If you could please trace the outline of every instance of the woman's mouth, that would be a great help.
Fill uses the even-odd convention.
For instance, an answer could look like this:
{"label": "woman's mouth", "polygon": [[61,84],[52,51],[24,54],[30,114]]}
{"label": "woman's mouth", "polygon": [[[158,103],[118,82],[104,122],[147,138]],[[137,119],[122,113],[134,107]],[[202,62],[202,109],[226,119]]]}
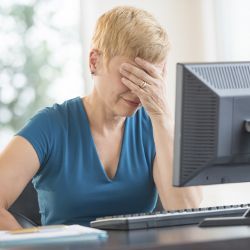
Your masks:
{"label": "woman's mouth", "polygon": [[125,102],[126,100],[126,103],[134,107],[137,107],[140,103],[141,102],[128,100],[127,99],[123,99]]}

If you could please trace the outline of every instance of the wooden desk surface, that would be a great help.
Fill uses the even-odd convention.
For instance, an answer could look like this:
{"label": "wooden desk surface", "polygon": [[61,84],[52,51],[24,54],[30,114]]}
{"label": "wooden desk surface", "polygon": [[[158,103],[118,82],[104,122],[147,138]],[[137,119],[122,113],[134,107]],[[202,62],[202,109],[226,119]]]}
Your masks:
{"label": "wooden desk surface", "polygon": [[239,250],[242,249],[250,249],[250,227],[246,226],[224,227],[204,228],[200,228],[197,226],[184,226],[180,227],[173,227],[156,229],[127,231],[109,231],[109,237],[105,242],[71,243],[52,245],[28,246],[5,248],[10,250],[40,250],[45,249],[52,250],[83,250],[88,249],[92,250],[103,249],[160,249],[177,250],[182,249],[189,250],[204,250],[211,249],[215,250],[218,249],[222,250],[224,249],[228,250],[235,249]]}

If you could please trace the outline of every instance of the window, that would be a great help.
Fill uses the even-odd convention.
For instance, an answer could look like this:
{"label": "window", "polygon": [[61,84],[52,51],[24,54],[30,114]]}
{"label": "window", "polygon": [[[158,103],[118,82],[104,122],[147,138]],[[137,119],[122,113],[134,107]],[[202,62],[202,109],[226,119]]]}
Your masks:
{"label": "window", "polygon": [[59,102],[77,96],[82,95],[83,89],[82,70],[82,56],[80,38],[79,19],[80,13],[79,0],[74,0],[70,1],[64,0],[1,0],[0,9],[0,21],[1,25],[0,36],[0,122],[0,149],[5,145],[14,132],[21,128],[28,119],[39,109],[55,102]]}

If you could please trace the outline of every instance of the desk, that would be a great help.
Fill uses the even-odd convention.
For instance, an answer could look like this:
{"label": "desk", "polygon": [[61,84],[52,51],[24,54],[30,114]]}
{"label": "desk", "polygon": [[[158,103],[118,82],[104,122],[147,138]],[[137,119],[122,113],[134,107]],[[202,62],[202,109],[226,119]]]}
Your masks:
{"label": "desk", "polygon": [[72,243],[60,245],[54,245],[22,247],[8,248],[12,250],[64,250],[83,250],[88,249],[92,250],[103,249],[119,249],[123,250],[128,249],[156,249],[178,250],[182,249],[189,250],[206,250],[210,249],[217,250],[217,249],[224,250],[228,250],[235,249],[239,250],[244,249],[250,249],[250,227],[246,226],[228,227],[206,228],[200,228],[197,226],[182,226],[180,227],[176,227],[145,230],[123,231],[109,231],[109,237],[107,241],[103,242],[79,243]]}

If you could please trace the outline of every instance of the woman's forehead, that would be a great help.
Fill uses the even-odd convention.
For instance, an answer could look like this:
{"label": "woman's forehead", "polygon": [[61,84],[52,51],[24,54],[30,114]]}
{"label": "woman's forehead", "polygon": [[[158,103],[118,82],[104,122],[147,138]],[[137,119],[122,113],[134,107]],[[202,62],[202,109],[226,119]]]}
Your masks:
{"label": "woman's forehead", "polygon": [[[121,63],[129,63],[137,67],[138,67],[138,64],[134,61],[127,57],[123,56],[116,56],[117,58],[120,62]],[[162,70],[164,66],[165,62],[166,61],[163,61],[159,63],[152,63],[154,66],[160,70]]]}

